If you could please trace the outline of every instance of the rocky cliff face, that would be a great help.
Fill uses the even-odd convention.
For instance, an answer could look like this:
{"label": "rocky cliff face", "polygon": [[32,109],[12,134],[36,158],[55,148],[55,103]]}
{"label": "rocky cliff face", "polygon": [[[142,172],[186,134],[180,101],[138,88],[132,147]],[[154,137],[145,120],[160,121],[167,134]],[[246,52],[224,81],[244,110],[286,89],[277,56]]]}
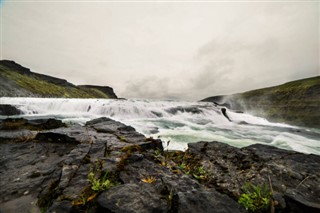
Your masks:
{"label": "rocky cliff face", "polygon": [[93,86],[77,86],[65,80],[33,72],[29,69],[22,66],[12,61],[4,60],[0,60],[0,97],[44,97],[67,98],[117,98],[111,87]]}
{"label": "rocky cliff face", "polygon": [[273,87],[256,90],[238,94],[223,96],[215,96],[204,99],[203,101],[215,102],[235,110],[241,110],[258,116],[265,117],[271,121],[288,123],[290,124],[309,127],[320,128],[319,119],[320,121],[320,76],[291,82],[281,85]]}

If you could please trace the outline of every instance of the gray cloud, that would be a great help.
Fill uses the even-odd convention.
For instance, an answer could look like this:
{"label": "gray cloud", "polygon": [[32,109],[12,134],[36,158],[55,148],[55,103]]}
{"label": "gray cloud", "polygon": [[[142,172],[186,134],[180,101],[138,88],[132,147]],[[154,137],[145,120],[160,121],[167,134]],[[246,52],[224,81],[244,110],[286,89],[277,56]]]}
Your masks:
{"label": "gray cloud", "polygon": [[76,2],[14,2],[6,1],[1,5],[2,13],[2,44],[3,58],[15,60],[37,72],[64,78],[76,84],[95,84],[112,86],[119,96],[130,98],[177,99],[198,100],[212,95],[227,94],[283,83],[292,80],[319,75],[319,2],[285,2],[237,3],[233,2],[189,3],[146,3]]}

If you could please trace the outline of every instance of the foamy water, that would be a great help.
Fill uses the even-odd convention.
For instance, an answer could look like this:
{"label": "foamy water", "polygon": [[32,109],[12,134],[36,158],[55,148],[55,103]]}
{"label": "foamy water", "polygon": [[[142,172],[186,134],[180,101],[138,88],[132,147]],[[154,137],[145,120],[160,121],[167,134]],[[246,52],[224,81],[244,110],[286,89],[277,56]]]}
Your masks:
{"label": "foamy water", "polygon": [[221,106],[216,106],[212,103],[194,102],[131,100],[82,99],[62,99],[40,98],[0,98],[0,104],[9,104],[14,105],[25,113],[22,117],[36,118],[43,117],[53,117],[61,119],[65,122],[73,122],[83,124],[87,121],[95,118],[105,116],[132,126],[138,131],[148,137],[161,138],[164,142],[164,147],[169,143],[168,149],[186,150],[188,143],[200,141],[219,141],[237,147],[242,147],[258,143],[274,146],[284,149],[293,150],[300,152],[320,155],[320,131],[316,129],[308,129],[277,123],[270,122],[265,119],[242,113],[237,113],[227,110],[230,121],[221,113]]}

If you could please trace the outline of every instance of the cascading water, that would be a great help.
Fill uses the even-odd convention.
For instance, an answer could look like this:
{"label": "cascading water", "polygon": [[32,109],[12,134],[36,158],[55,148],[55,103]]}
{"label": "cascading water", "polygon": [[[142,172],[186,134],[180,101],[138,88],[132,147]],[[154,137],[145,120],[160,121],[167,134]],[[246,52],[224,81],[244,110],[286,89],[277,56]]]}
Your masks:
{"label": "cascading water", "polygon": [[284,124],[274,123],[269,122],[265,119],[242,113],[237,113],[227,110],[227,115],[231,121],[226,118],[221,111],[221,107],[217,106],[212,103],[196,102],[160,101],[134,100],[81,99],[62,99],[40,98],[0,98],[0,104],[10,104],[15,106],[25,113],[23,117],[35,118],[44,117],[53,117],[61,119],[65,122],[74,122],[82,124],[91,119],[104,116],[120,121],[128,125],[135,127],[137,131],[147,136],[151,136],[155,138],[159,137],[164,141],[165,145],[170,141],[168,149],[178,149],[183,150],[187,148],[187,143],[201,141],[217,141],[229,144],[233,146],[240,147],[246,146],[257,143],[267,144],[281,148],[320,155],[320,131],[315,129],[305,129]]}

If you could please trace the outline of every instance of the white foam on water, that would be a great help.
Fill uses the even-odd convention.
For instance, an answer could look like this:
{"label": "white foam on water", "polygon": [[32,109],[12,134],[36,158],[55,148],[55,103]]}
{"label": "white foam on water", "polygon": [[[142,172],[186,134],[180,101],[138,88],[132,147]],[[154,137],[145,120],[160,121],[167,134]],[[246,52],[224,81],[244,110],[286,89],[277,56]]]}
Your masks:
{"label": "white foam on water", "polygon": [[183,150],[187,148],[187,143],[201,141],[219,141],[237,147],[242,147],[258,143],[266,144],[295,151],[320,155],[320,140],[319,142],[320,131],[316,129],[302,129],[285,124],[273,123],[265,119],[244,113],[237,113],[227,110],[227,114],[231,120],[231,122],[222,114],[221,108],[212,103],[196,102],[160,101],[136,100],[89,99],[67,99],[45,98],[9,98],[1,97],[0,104],[10,104],[15,106],[25,113],[24,117],[34,118],[37,117],[53,117],[61,119],[65,122],[71,122],[83,124],[87,121],[95,118],[105,116],[132,126],[139,132],[147,136],[151,136],[155,138],[160,137],[164,142],[165,147],[168,141],[170,141],[168,149],[174,149]]}
{"label": "white foam on water", "polygon": [[273,140],[271,144],[272,145],[281,148],[298,151],[303,153],[320,155],[320,141],[318,140],[309,139],[305,137],[285,132],[281,134],[276,136]]}

